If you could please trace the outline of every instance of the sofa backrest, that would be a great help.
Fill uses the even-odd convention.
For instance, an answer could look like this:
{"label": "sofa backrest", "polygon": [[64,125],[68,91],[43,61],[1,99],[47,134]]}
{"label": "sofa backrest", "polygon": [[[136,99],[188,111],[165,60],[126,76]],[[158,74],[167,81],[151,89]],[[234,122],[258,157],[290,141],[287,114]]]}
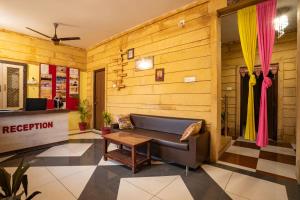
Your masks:
{"label": "sofa backrest", "polygon": [[157,131],[175,134],[181,135],[188,126],[193,123],[197,122],[202,121],[202,127],[200,131],[200,132],[204,132],[205,128],[205,121],[201,119],[197,119],[179,118],[167,117],[155,116],[145,115],[135,114],[131,114],[130,116],[131,120],[136,128],[138,128]]}

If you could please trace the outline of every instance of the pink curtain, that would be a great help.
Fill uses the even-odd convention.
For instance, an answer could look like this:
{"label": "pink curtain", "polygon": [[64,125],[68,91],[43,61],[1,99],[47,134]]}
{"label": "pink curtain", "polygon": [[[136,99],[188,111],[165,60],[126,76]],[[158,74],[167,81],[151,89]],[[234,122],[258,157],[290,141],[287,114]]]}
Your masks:
{"label": "pink curtain", "polygon": [[267,90],[272,84],[272,80],[268,77],[269,69],[272,55],[273,45],[274,47],[275,32],[273,22],[276,16],[276,0],[269,0],[264,2],[257,5],[257,9],[258,41],[259,54],[264,78],[262,85],[261,92],[260,106],[259,119],[259,123],[257,139],[256,144],[261,147],[268,145],[268,127],[267,104]]}

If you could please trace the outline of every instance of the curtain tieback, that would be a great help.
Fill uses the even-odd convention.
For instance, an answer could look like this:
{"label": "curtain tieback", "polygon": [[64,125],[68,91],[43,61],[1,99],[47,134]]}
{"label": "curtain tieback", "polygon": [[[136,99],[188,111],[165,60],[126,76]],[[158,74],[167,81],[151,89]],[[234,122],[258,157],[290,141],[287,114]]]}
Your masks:
{"label": "curtain tieback", "polygon": [[266,89],[272,86],[272,82],[271,78],[270,78],[266,76],[264,76],[263,83],[263,84]]}
{"label": "curtain tieback", "polygon": [[249,82],[249,86],[254,87],[252,86],[256,85],[256,78],[254,74],[251,74],[250,77]]}

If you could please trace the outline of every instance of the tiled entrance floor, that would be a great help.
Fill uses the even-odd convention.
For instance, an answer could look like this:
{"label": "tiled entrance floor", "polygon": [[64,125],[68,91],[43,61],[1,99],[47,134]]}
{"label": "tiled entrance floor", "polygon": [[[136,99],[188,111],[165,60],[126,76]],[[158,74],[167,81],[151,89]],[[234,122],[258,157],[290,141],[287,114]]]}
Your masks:
{"label": "tiled entrance floor", "polygon": [[[273,178],[269,173],[280,173],[287,177],[293,177],[292,168],[294,166],[292,157],[294,153],[287,147],[278,148],[272,147],[262,150],[249,147],[254,145],[237,140],[227,152],[221,162],[238,165],[250,170],[241,170],[222,164],[203,165],[198,170],[191,170],[186,177],[184,167],[153,160],[153,166],[146,166],[136,174],[132,174],[130,169],[116,162],[103,160],[103,141],[101,136],[91,132],[78,135],[73,135],[63,144],[43,149],[0,158],[0,166],[6,169],[11,173],[15,170],[19,162],[24,158],[31,166],[27,172],[29,180],[29,188],[31,192],[37,190],[43,192],[34,199],[49,200],[57,199],[66,200],[116,200],[183,200],[197,199],[211,200],[244,199],[262,200],[290,199],[295,200],[300,199],[300,187],[294,179],[281,177]],[[109,149],[114,150],[117,146],[110,144]],[[258,170],[266,172],[257,176]],[[283,155],[278,155],[279,150],[283,150]],[[236,155],[231,158],[231,154]],[[251,161],[247,160],[248,156]]]}
{"label": "tiled entrance floor", "polygon": [[296,179],[296,167],[295,169],[296,155],[295,151],[291,144],[271,144],[266,147],[262,148],[257,147],[255,143],[247,141],[241,138],[237,138],[239,139],[232,141],[232,146],[227,149],[218,162],[220,164],[226,165],[262,174],[262,173],[267,174],[274,176],[280,176],[292,179]]}

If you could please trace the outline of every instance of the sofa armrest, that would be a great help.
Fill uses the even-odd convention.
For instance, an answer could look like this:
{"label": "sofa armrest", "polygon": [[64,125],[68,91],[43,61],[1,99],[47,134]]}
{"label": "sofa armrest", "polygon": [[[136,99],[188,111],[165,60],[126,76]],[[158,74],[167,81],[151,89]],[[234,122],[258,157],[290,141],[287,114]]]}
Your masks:
{"label": "sofa armrest", "polygon": [[188,141],[189,145],[189,152],[190,150],[192,154],[195,155],[195,159],[199,162],[207,161],[209,160],[210,142],[210,133],[206,131],[206,132],[197,135],[191,136],[190,136]]}

